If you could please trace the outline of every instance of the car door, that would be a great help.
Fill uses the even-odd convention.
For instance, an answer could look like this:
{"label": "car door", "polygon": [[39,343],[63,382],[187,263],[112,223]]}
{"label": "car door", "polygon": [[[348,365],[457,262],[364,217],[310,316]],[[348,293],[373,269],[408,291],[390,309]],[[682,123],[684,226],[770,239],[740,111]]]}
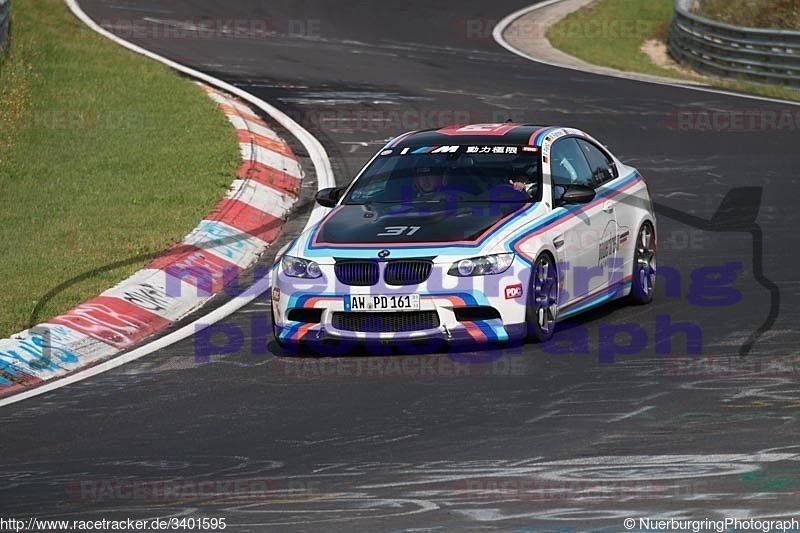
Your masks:
{"label": "car door", "polygon": [[[615,265],[617,229],[615,205],[612,200],[599,197],[585,205],[562,205],[556,209],[565,210],[561,233],[554,236],[563,242],[564,256],[569,265],[568,270],[562,267],[563,287],[570,296],[568,302],[576,303],[602,291],[608,285],[610,274]],[[564,137],[555,141],[551,149],[550,170],[554,205],[560,205],[559,198],[569,185],[585,185],[602,193],[604,184],[613,176],[613,169],[592,167],[587,156],[588,150],[581,139],[573,137]],[[597,154],[592,154],[593,160]]]}
{"label": "car door", "polygon": [[[611,234],[604,236],[601,246],[606,248],[600,251],[606,255],[604,268],[606,273],[606,279],[612,284],[622,283],[623,275],[631,269],[624,266],[620,251],[620,237],[624,232],[625,227],[629,222],[635,205],[625,194],[616,196],[610,200],[615,219],[614,230]],[[586,139],[576,139],[589,164],[591,172],[591,185],[600,195],[614,187],[614,180],[620,177],[613,158],[600,146]]]}

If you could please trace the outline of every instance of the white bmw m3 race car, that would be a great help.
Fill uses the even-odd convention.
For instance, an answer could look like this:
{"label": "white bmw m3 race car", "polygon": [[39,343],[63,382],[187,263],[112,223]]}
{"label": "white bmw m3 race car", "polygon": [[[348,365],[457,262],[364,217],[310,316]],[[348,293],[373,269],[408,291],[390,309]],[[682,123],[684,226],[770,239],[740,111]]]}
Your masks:
{"label": "white bmw m3 race car", "polygon": [[527,339],[543,341],[553,336],[555,322],[622,296],[640,304],[651,302],[656,268],[656,222],[647,186],[637,170],[622,163],[596,140],[578,129],[505,123],[470,125],[407,133],[391,141],[374,156],[349,185],[318,191],[315,201],[331,210],[278,254],[273,268],[272,305],[274,334],[280,346],[304,347],[319,353],[340,353],[359,345],[391,345],[402,350],[436,350],[447,344],[505,343]]}

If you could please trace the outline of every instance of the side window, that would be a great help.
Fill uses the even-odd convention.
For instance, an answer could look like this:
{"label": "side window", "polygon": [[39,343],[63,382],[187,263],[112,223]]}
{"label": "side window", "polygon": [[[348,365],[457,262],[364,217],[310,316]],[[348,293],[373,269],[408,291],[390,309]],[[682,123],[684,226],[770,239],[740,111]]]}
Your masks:
{"label": "side window", "polygon": [[581,148],[589,164],[591,172],[591,177],[589,185],[595,188],[601,184],[617,177],[617,173],[613,163],[600,149],[590,142],[579,139],[577,141]]}
{"label": "side window", "polygon": [[568,185],[578,184],[591,186],[590,182],[592,174],[589,166],[581,148],[575,138],[561,138],[552,145],[550,163],[553,188],[553,197],[556,201],[562,196]]}

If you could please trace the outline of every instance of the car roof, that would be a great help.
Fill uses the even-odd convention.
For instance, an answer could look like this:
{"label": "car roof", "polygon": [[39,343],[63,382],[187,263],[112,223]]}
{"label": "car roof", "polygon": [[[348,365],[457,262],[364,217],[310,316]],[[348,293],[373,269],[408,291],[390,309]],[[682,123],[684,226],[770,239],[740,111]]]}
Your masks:
{"label": "car roof", "polygon": [[443,128],[408,132],[396,138],[387,144],[387,148],[397,148],[427,146],[460,145],[506,145],[539,146],[545,133],[558,127],[529,124],[509,123],[500,123],[498,124],[484,124],[456,125]]}

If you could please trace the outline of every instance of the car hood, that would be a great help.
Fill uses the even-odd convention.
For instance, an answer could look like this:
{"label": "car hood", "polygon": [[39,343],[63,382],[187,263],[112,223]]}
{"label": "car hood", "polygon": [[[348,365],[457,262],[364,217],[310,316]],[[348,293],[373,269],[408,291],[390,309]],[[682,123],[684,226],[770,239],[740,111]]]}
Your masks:
{"label": "car hood", "polygon": [[492,232],[531,208],[535,204],[522,204],[518,202],[474,202],[456,205],[450,205],[440,202],[409,204],[376,204],[342,205],[333,210],[318,226],[311,239],[311,246],[324,246],[347,247],[351,245],[360,246],[391,247],[397,245],[423,245],[438,244],[444,246],[455,243],[476,244],[489,236]]}

